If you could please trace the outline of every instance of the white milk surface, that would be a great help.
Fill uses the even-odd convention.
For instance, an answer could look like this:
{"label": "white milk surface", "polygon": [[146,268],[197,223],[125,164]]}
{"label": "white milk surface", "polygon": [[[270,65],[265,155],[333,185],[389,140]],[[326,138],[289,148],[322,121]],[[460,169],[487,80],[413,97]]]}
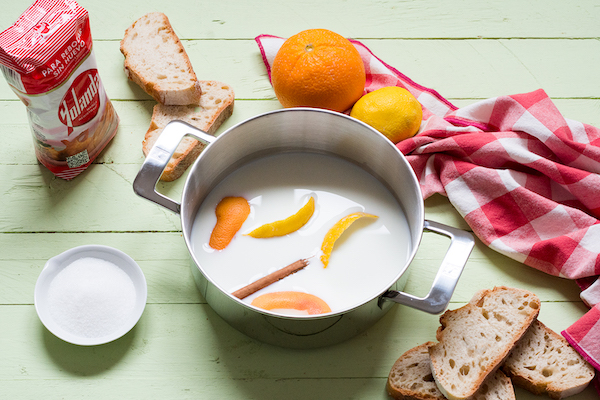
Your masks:
{"label": "white milk surface", "polygon": [[[306,292],[317,296],[327,302],[333,312],[345,310],[361,304],[386,290],[406,263],[411,246],[409,229],[404,213],[395,199],[381,183],[365,171],[352,163],[330,156],[302,153],[273,155],[253,162],[231,174],[212,191],[199,210],[192,229],[191,240],[194,253],[207,275],[224,291],[233,292],[266,275],[301,259],[309,259],[309,265],[302,270],[279,281],[244,299],[249,304],[256,296],[269,292],[290,290]],[[210,248],[208,244],[212,230],[216,222],[215,209],[220,200],[227,196],[242,196],[250,203],[251,213],[228,247],[220,251]],[[315,199],[315,212],[307,224],[297,231],[286,236],[273,238],[254,238],[243,235],[264,224],[287,218],[297,212],[312,195]],[[360,211],[377,215],[379,219],[363,218],[356,220],[336,242],[327,269],[320,260],[322,242],[329,229],[342,217]]]}

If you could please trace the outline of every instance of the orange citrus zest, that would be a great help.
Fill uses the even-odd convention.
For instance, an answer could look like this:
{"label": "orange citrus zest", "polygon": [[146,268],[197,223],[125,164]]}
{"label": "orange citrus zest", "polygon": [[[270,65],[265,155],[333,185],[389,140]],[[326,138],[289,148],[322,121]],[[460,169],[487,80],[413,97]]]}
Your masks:
{"label": "orange citrus zest", "polygon": [[313,215],[315,208],[315,202],[312,196],[307,203],[296,213],[288,218],[263,225],[259,227],[247,234],[248,235],[255,238],[267,238],[279,236],[284,236],[293,232],[299,229],[307,223]]}
{"label": "orange citrus zest", "polygon": [[378,218],[378,216],[362,212],[356,212],[343,217],[330,228],[325,237],[322,244],[321,249],[323,253],[320,259],[324,265],[325,269],[328,265],[330,256],[333,250],[334,244],[343,233],[351,224],[360,218],[364,217],[373,218]]}
{"label": "orange citrus zest", "polygon": [[235,235],[239,230],[247,218],[250,212],[250,207],[246,199],[242,197],[224,197],[218,204],[215,211],[217,217],[217,221],[211,235],[209,242],[209,246],[217,250],[221,250],[227,247]]}
{"label": "orange citrus zest", "polygon": [[280,309],[292,309],[306,311],[311,315],[331,312],[331,310],[327,303],[320,298],[314,295],[302,292],[292,291],[283,291],[279,292],[273,292],[264,294],[255,298],[251,303],[251,305],[267,310]]}

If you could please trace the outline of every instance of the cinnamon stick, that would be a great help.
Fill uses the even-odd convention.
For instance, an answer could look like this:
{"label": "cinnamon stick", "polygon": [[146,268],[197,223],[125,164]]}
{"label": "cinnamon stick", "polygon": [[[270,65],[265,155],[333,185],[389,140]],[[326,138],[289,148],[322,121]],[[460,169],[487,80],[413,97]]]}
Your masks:
{"label": "cinnamon stick", "polygon": [[242,299],[284,278],[302,269],[308,265],[308,261],[305,259],[301,259],[264,277],[259,279],[244,287],[232,293],[232,295],[240,299]]}

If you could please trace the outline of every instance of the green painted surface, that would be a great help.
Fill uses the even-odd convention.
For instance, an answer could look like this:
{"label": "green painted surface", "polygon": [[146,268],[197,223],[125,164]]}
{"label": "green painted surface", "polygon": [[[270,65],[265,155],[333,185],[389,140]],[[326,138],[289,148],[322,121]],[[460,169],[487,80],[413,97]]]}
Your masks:
{"label": "green painted surface", "polygon": [[[439,318],[398,305],[366,333],[341,344],[317,350],[289,350],[262,344],[237,332],[218,317],[194,287],[186,248],[181,234],[179,216],[134,195],[131,185],[143,160],[141,141],[149,124],[153,100],[125,78],[118,44],[126,27],[147,11],[165,11],[184,44],[200,79],[226,81],[236,92],[235,113],[218,131],[265,111],[280,108],[268,81],[253,37],[265,33],[286,37],[306,28],[323,27],[363,41],[374,53],[422,85],[433,88],[459,107],[490,97],[544,88],[566,117],[600,126],[600,1],[412,1],[307,0],[295,2],[197,1],[80,1],[90,12],[96,55],[102,80],[122,121],[117,135],[91,168],[70,183],[55,178],[35,160],[25,109],[5,83],[0,81],[0,205],[0,398],[189,399],[322,399],[386,399],[385,380],[394,360],[412,346],[434,339]],[[41,325],[33,305],[33,288],[47,259],[67,249],[82,244],[102,244],[122,249],[140,264],[148,282],[148,303],[141,320],[131,332],[111,344],[90,348],[73,346],[56,338]],[[543,301],[540,320],[559,332],[585,313],[576,284],[531,269],[490,250],[478,241],[452,299],[452,309],[466,303],[476,290],[497,285],[517,286],[535,291]],[[424,296],[447,247],[446,239],[426,233],[409,273],[406,291]],[[467,225],[442,195],[426,200],[426,218],[467,229]],[[7,2],[0,17],[0,30],[9,26],[31,2],[20,0]],[[159,186],[160,191],[177,200],[180,196],[185,178]],[[597,393],[590,387],[573,400],[597,399]],[[520,389],[516,390],[518,400],[538,398]]]}

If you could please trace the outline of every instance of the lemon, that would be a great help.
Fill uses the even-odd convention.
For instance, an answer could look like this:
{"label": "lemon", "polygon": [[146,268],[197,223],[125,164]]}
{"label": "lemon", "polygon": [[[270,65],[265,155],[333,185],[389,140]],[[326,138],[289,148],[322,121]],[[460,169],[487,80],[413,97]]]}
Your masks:
{"label": "lemon", "polygon": [[378,89],[363,96],[355,103],[351,111],[350,116],[359,119],[377,130],[383,134],[394,143],[398,143],[402,140],[412,137],[418,132],[422,118],[422,109],[420,104],[416,98],[407,90],[399,87],[392,86]]}

